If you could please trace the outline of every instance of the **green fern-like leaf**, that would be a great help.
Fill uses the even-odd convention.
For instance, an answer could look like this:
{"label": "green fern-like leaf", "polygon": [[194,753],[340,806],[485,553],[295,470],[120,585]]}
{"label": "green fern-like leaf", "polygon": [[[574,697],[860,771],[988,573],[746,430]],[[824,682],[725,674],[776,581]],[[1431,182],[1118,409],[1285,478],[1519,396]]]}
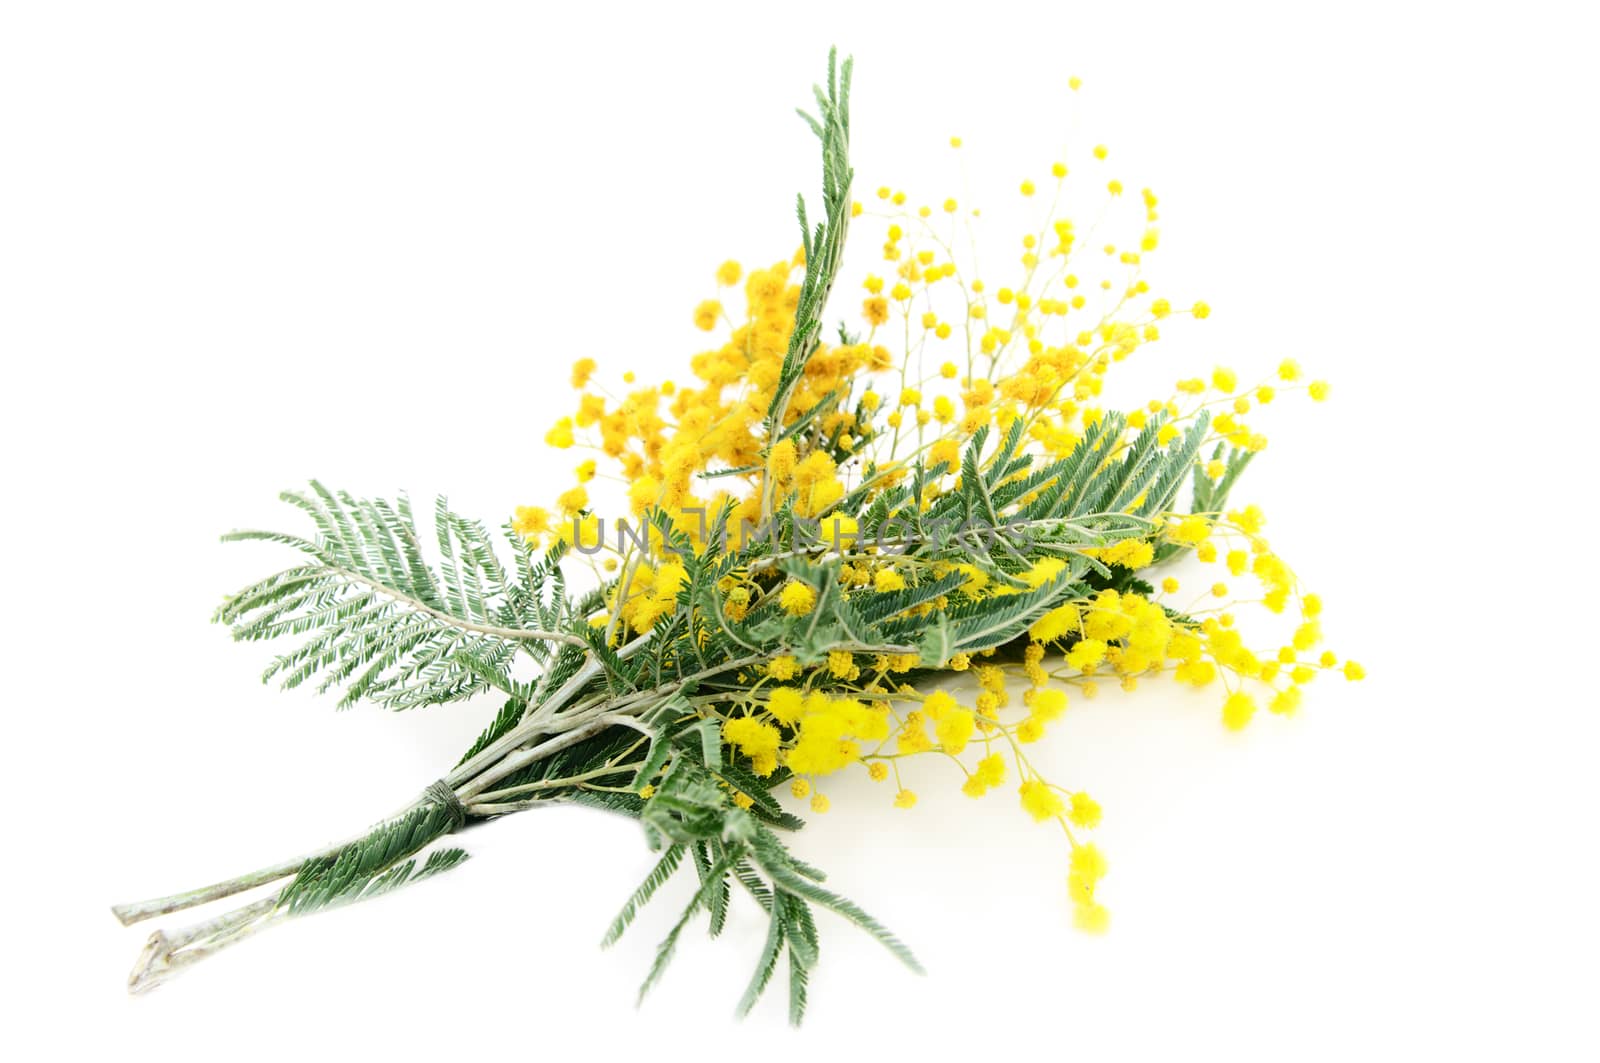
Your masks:
{"label": "green fern-like leaf", "polygon": [[305,555],[305,562],[250,585],[226,600],[214,615],[241,642],[300,636],[300,646],[274,659],[264,675],[290,688],[320,677],[320,691],[344,686],[341,707],[366,699],[396,710],[458,700],[492,687],[526,695],[510,678],[511,661],[522,652],[545,664],[552,658],[551,644],[578,638],[540,629],[540,621],[561,620],[542,603],[545,587],[560,571],[553,565],[520,563],[525,582],[514,582],[501,562],[486,528],[451,511],[440,499],[434,523],[440,563],[433,567],[424,555],[408,501],[359,500],[313,482],[309,493],[286,492],[282,497],[308,515],[317,531],[313,539],[273,532],[241,531],[224,536],[225,541],[264,541],[292,547]]}

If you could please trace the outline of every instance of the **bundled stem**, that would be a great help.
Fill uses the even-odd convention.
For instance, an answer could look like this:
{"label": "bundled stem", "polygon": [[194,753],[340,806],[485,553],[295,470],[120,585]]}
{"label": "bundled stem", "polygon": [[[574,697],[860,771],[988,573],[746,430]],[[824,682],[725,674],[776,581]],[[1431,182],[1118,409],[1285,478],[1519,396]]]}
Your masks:
{"label": "bundled stem", "polygon": [[[429,788],[414,801],[360,835],[218,883],[177,894],[112,907],[113,914],[125,925],[194,908],[290,878],[291,883],[265,897],[210,919],[172,930],[152,934],[128,978],[129,991],[144,992],[186,967],[289,917],[380,893],[421,876],[396,871],[438,839],[468,823],[561,800],[566,790],[590,777],[635,770],[631,767],[599,767],[574,778],[550,780],[550,785],[526,784],[524,789],[537,796],[514,804],[478,799],[493,783],[616,727],[642,727],[626,706],[598,714],[592,710],[567,716],[543,715],[538,726],[522,726]],[[359,888],[325,883],[323,893],[308,895],[308,884],[343,865],[362,865]],[[415,820],[414,829],[396,831]],[[505,790],[489,798],[509,796]]]}

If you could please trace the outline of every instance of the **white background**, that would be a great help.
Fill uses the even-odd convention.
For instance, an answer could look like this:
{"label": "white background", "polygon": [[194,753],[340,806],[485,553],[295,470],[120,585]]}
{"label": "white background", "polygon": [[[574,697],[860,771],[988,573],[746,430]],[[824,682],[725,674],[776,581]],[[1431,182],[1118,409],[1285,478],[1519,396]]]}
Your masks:
{"label": "white background", "polygon": [[[1595,1058],[1596,948],[1593,502],[1595,74],[1577,4],[1093,5],[1064,0],[1036,7],[695,6],[236,4],[6,4],[0,17],[0,359],[4,362],[6,874],[5,1038],[13,1058],[285,1058],[676,1057],[1113,1058]],[[567,402],[566,367],[582,354],[653,376],[678,373],[703,341],[688,319],[723,257],[765,261],[793,250],[792,195],[817,188],[813,141],[793,117],[833,41],[857,57],[854,150],[861,193],[883,183],[999,204],[1066,145],[1112,144],[1115,175],[1163,196],[1162,280],[1216,307],[1212,320],[1161,345],[1159,380],[1203,372],[1219,359],[1260,372],[1289,355],[1335,381],[1334,402],[1281,409],[1237,499],[1265,504],[1275,545],[1326,598],[1330,642],[1368,665],[1365,684],[1314,683],[1301,716],[1224,734],[1212,697],[1153,687],[1076,709],[1041,754],[1048,771],[1101,799],[1114,930],[1098,939],[1071,931],[1059,844],[1000,795],[975,804],[932,778],[910,814],[865,782],[841,786],[795,847],[915,946],[931,973],[916,979],[861,934],[829,918],[806,1030],[784,1027],[781,985],[742,1028],[729,1019],[765,927],[746,905],[720,941],[687,940],[661,989],[636,1012],[632,995],[686,882],[610,953],[596,948],[602,928],[651,862],[634,824],[583,810],[544,811],[471,830],[463,869],[377,902],[277,929],[134,1001],[121,983],[146,930],[118,927],[106,906],[227,876],[357,829],[441,773],[494,710],[488,703],[394,717],[256,683],[267,650],[234,645],[205,620],[221,595],[282,560],[271,548],[216,543],[233,526],[294,526],[275,493],[315,476],[360,493],[438,493],[491,522],[568,484],[538,440]],[[966,137],[967,177],[953,171],[950,134]]]}

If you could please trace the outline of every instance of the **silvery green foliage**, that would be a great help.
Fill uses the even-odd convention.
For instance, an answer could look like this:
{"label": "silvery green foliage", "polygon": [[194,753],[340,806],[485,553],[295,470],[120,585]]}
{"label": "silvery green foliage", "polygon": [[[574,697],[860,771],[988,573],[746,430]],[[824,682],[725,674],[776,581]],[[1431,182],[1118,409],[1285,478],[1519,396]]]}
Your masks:
{"label": "silvery green foliage", "polygon": [[[1130,538],[1149,538],[1188,480],[1209,423],[1204,415],[1161,446],[1166,415],[1154,416],[1129,439],[1123,416],[1109,412],[1089,426],[1071,454],[1047,461],[1023,452],[1024,424],[1015,418],[1003,435],[980,429],[961,453],[959,470],[917,463],[896,486],[883,487],[871,462],[852,470],[860,480],[830,515],[853,518],[858,542],[911,558],[905,589],[848,598],[841,589],[839,544],[809,538],[791,500],[764,499],[769,535],[731,530],[732,504],[709,516],[703,539],[720,548],[698,550],[663,511],[646,514],[653,531],[686,570],[674,610],[631,641],[590,619],[606,608],[627,572],[583,594],[569,591],[562,572],[563,544],[540,555],[508,527],[500,537],[438,502],[425,538],[407,500],[362,499],[318,485],[282,496],[312,524],[306,535],[238,531],[229,540],[267,540],[298,550],[298,562],[229,596],[215,616],[238,640],[294,640],[265,673],[290,688],[316,679],[319,689],[396,710],[449,703],[494,689],[505,697],[500,713],[449,774],[406,810],[352,842],[303,860],[271,902],[248,906],[157,949],[158,981],[184,948],[214,951],[274,917],[307,913],[371,896],[446,870],[466,857],[459,848],[425,850],[470,820],[558,802],[590,804],[637,818],[659,859],[603,936],[614,943],[666,881],[689,864],[699,885],[662,942],[640,995],[662,976],[688,923],[704,912],[712,936],[723,930],[735,891],[755,900],[769,929],[737,1010],[751,1009],[787,958],[791,1019],[799,1022],[820,945],[812,908],[819,905],[860,926],[916,970],[907,946],[854,904],[823,886],[824,875],[790,855],[779,834],[803,826],[772,797],[789,773],[781,766],[764,778],[722,741],[714,704],[743,693],[764,664],[782,655],[813,665],[835,650],[915,656],[919,668],[938,669],[955,654],[1005,648],[1054,607],[1102,589],[1148,590],[1126,571],[1089,554]],[[846,399],[835,394],[784,427],[787,402],[819,342],[823,309],[838,271],[850,209],[849,116],[850,63],[829,58],[827,84],[816,89],[817,115],[805,117],[822,145],[824,219],[813,226],[798,205],[807,263],[794,328],[767,419],[767,439],[794,438],[859,463],[818,429],[820,414]],[[1218,448],[1227,473],[1216,482],[1194,476],[1196,510],[1217,511],[1251,455]],[[763,591],[737,620],[727,613],[718,584],[735,573]],[[817,604],[801,618],[780,609],[777,590],[791,579],[810,585]],[[955,565],[973,566],[1009,594],[948,600],[967,578]],[[1052,579],[1024,579],[1048,557],[1062,562]],[[933,495],[935,477],[959,471],[956,488]],[[498,801],[479,798],[490,776]]]}

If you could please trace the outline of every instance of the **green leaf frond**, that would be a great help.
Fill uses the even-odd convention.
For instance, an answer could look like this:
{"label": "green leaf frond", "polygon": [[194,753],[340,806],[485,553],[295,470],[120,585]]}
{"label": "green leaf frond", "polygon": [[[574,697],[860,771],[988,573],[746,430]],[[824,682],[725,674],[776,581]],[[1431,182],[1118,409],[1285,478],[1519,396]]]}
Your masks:
{"label": "green leaf frond", "polygon": [[818,904],[864,929],[913,971],[922,972],[916,958],[900,939],[853,902],[819,885],[821,873],[791,855],[775,833],[733,802],[728,787],[719,784],[710,757],[698,758],[686,753],[675,758],[644,808],[643,819],[663,845],[661,858],[629,898],[609,928],[603,943],[609,945],[618,940],[645,905],[682,865],[685,854],[691,855],[700,884],[658,947],[656,957],[640,990],[641,1000],[669,966],[684,929],[703,909],[712,937],[723,929],[735,884],[747,892],[768,915],[768,930],[752,975],[736,1007],[739,1015],[749,1013],[769,985],[785,947],[790,957],[790,1018],[797,1024],[804,1015],[807,978],[818,959],[818,936],[809,905]]}
{"label": "green leaf frond", "polygon": [[388,891],[454,867],[466,858],[465,852],[455,848],[435,850],[418,869],[413,857],[429,844],[453,830],[460,821],[457,814],[440,804],[426,801],[393,821],[376,826],[366,837],[345,846],[330,856],[308,861],[278,897],[278,908],[297,916]]}
{"label": "green leaf frond", "polygon": [[441,497],[434,512],[438,565],[427,561],[408,500],[358,499],[313,482],[308,493],[287,492],[281,497],[308,515],[316,532],[313,538],[259,531],[240,531],[224,536],[225,541],[259,540],[290,546],[304,555],[302,563],[247,586],[223,602],[213,619],[229,626],[236,641],[259,641],[283,637],[300,638],[300,646],[274,659],[263,676],[291,689],[317,677],[320,692],[343,686],[342,708],[364,698],[394,710],[458,700],[492,687],[523,695],[510,679],[510,663],[520,651],[542,664],[550,663],[555,645],[581,643],[576,635],[543,626],[565,624],[570,617],[556,556],[534,562],[518,536],[508,536],[516,562],[515,577],[505,569],[485,527],[451,511]]}
{"label": "green leaf frond", "polygon": [[767,417],[767,439],[776,442],[781,436],[789,400],[820,340],[822,315],[842,261],[850,211],[850,191],[854,173],[849,162],[849,97],[852,61],[837,62],[836,51],[830,51],[826,86],[814,87],[817,115],[798,112],[822,143],[822,197],[825,219],[813,229],[808,220],[804,198],[798,196],[797,209],[806,261],[793,329]]}

